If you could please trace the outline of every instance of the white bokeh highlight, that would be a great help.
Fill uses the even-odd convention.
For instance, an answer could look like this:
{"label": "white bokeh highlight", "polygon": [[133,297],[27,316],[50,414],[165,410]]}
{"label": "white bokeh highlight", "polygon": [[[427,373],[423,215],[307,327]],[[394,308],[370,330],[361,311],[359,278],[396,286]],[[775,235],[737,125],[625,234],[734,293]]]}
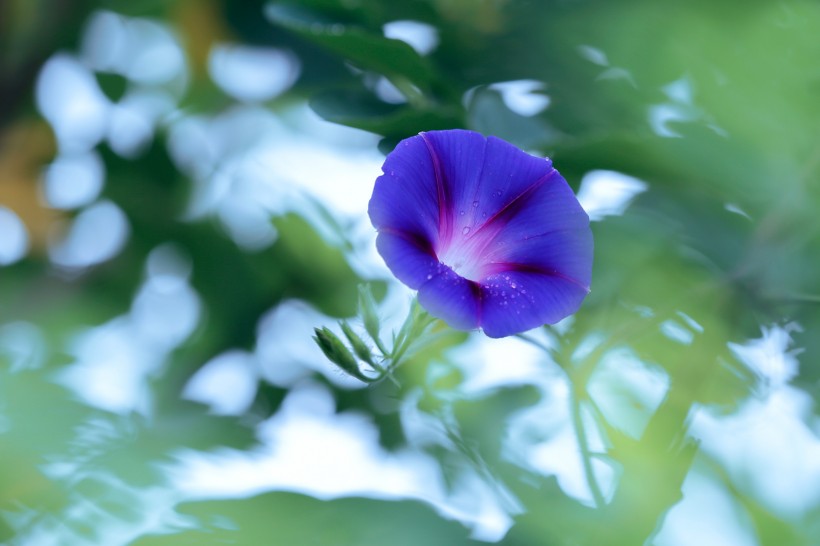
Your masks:
{"label": "white bokeh highlight", "polygon": [[194,375],[186,384],[182,393],[183,398],[201,403],[209,406],[212,413],[219,415],[242,415],[250,406],[256,394],[258,382],[257,364],[254,355],[245,351],[231,350],[214,357],[201,368]]}
{"label": "white bokeh highlight", "polygon": [[547,109],[551,101],[548,95],[544,93],[546,87],[544,83],[536,80],[517,80],[511,81],[494,83],[489,86],[489,89],[493,89],[499,92],[505,105],[512,111],[522,116],[529,117],[537,115]]}
{"label": "white bokeh highlight", "polygon": [[67,154],[59,156],[46,168],[42,181],[42,189],[45,202],[49,207],[57,209],[72,209],[88,205],[98,197],[103,187],[105,176],[105,167],[101,158],[96,151],[88,151],[75,154]]}
{"label": "white bokeh highlight", "polygon": [[110,101],[103,93],[89,68],[73,56],[63,53],[59,53],[48,60],[42,68],[36,84],[35,95],[38,108],[54,130],[60,151],[67,153],[88,151],[101,141],[107,131]]}
{"label": "white bokeh highlight", "polygon": [[152,395],[149,380],[161,373],[170,353],[192,335],[200,320],[202,312],[200,299],[187,280],[189,269],[183,256],[171,245],[163,245],[152,251],[149,257],[146,278],[136,295],[129,312],[100,325],[77,332],[69,343],[68,352],[74,361],[56,374],[56,380],[74,393],[84,403],[113,413],[126,414],[134,412],[150,415]]}
{"label": "white bokeh highlight", "polygon": [[333,399],[327,388],[309,382],[297,384],[290,392],[277,413],[257,428],[261,446],[250,451],[227,449],[209,453],[184,450],[177,453],[177,463],[166,469],[175,488],[190,499],[246,497],[267,491],[294,491],[322,499],[330,499],[357,496],[387,500],[415,499],[429,503],[445,518],[458,520],[470,527],[474,538],[489,541],[499,540],[511,524],[510,518],[500,506],[495,493],[484,480],[475,474],[465,473],[447,491],[437,461],[429,455],[410,449],[387,452],[379,445],[376,427],[367,416],[351,412],[336,413]]}
{"label": "white bokeh highlight", "polygon": [[27,253],[29,246],[29,237],[28,232],[25,226],[18,216],[10,209],[4,206],[0,206],[0,245],[0,266],[5,266],[13,264],[23,258]]}
{"label": "white bokeh highlight", "polygon": [[398,20],[387,23],[383,27],[383,32],[385,37],[392,39],[400,40],[411,46],[415,51],[421,55],[427,55],[436,49],[439,43],[438,29],[426,23],[410,20]]}
{"label": "white bokeh highlight", "polygon": [[214,45],[209,55],[208,62],[209,73],[216,84],[226,93],[239,101],[256,102],[270,100],[290,88],[299,76],[301,68],[299,60],[295,55],[282,49],[266,47],[254,47],[237,44],[223,44]]}
{"label": "white bokeh highlight", "polygon": [[70,269],[82,269],[104,262],[116,256],[124,247],[130,232],[129,224],[125,215],[119,207],[110,201],[100,201],[82,211],[72,222],[66,234],[49,248],[50,258],[55,265]]}
{"label": "white bokeh highlight", "polygon": [[589,216],[591,221],[599,221],[608,216],[620,215],[624,213],[636,196],[648,189],[648,184],[642,180],[615,171],[601,170],[589,171],[582,179],[577,197],[581,205]]}

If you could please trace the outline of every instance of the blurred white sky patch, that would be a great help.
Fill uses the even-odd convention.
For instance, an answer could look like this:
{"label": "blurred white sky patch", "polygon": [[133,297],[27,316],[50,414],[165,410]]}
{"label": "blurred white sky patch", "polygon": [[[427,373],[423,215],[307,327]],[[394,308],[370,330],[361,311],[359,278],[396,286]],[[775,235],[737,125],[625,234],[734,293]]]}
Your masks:
{"label": "blurred white sky patch", "polygon": [[262,445],[251,452],[225,449],[207,453],[184,450],[177,453],[177,463],[166,468],[173,487],[190,499],[244,497],[268,491],[292,491],[324,499],[357,496],[389,500],[416,499],[429,503],[444,517],[458,520],[472,529],[473,537],[482,540],[493,541],[501,539],[513,522],[498,505],[495,493],[479,476],[466,473],[454,484],[452,492],[446,491],[437,461],[424,453],[407,449],[388,453],[378,444],[377,429],[367,416],[351,412],[335,413],[335,404],[327,388],[309,382],[296,385],[285,399],[279,412],[258,427],[258,435]]}
{"label": "blurred white sky patch", "polygon": [[105,166],[99,155],[95,150],[73,154],[64,154],[59,156],[46,168],[42,178],[42,192],[46,203],[49,207],[59,209],[72,209],[89,204],[97,198],[102,189],[105,176]]}
{"label": "blurred white sky patch", "polygon": [[600,49],[589,45],[580,45],[577,49],[580,56],[585,59],[597,65],[606,67],[610,64],[606,53]]}
{"label": "blurred white sky patch", "polygon": [[60,152],[85,152],[97,145],[103,138],[107,130],[110,102],[101,90],[91,71],[75,57],[65,54],[57,54],[47,61],[41,70],[36,86],[36,102],[39,110],[54,129]]}
{"label": "blurred white sky patch", "polygon": [[[95,112],[102,112],[102,134],[85,147],[92,147],[102,138],[106,138],[113,151],[126,158],[133,158],[145,149],[153,137],[157,125],[173,111],[179,98],[187,86],[187,67],[181,46],[169,27],[149,19],[127,17],[108,11],[97,11],[91,17],[84,31],[79,59],[83,74],[93,77],[92,72],[117,74],[128,81],[124,96],[116,103],[103,96],[95,81],[65,89],[55,80],[45,78],[46,70],[41,75],[45,90],[60,94],[64,101],[74,103],[85,95],[84,103],[97,104]],[[97,131],[101,128],[91,124]],[[75,135],[68,135],[66,141]],[[46,116],[56,126],[53,120]]]}
{"label": "blurred white sky patch", "polygon": [[496,90],[500,93],[503,101],[510,110],[522,116],[529,117],[536,115],[546,110],[550,103],[550,97],[544,93],[545,87],[545,83],[535,80],[517,80],[513,81],[501,82],[490,84],[488,88]]}
{"label": "blurred white sky patch", "polygon": [[664,137],[682,137],[679,133],[668,127],[669,122],[685,122],[695,120],[699,115],[693,104],[693,92],[691,84],[688,78],[685,76],[670,83],[661,89],[668,98],[669,102],[649,107],[649,120],[652,130],[658,135]]}
{"label": "blurred white sky patch", "polygon": [[[451,356],[465,374],[465,380],[460,389],[466,394],[478,394],[507,386],[532,384],[541,391],[541,400],[533,406],[519,411],[509,419],[504,455],[512,462],[531,471],[556,476],[559,485],[566,494],[592,507],[595,503],[584,472],[578,438],[571,419],[569,386],[565,375],[542,349],[517,338],[490,339],[480,335],[473,335],[469,342]],[[597,481],[608,500],[614,492],[618,477],[611,466],[597,458],[592,462]],[[593,452],[604,453],[606,449],[595,423],[586,412],[582,412],[586,426],[587,440]],[[553,342],[542,328],[527,333],[531,337],[549,347]],[[497,362],[504,362],[504,366],[499,366]]]}
{"label": "blurred white sky patch", "polygon": [[155,129],[176,107],[176,99],[167,92],[160,89],[138,89],[129,91],[120,101],[112,106],[107,136],[108,141],[113,151],[125,158],[134,158],[145,149],[153,137]]}
{"label": "blurred white sky patch", "polygon": [[604,68],[597,77],[596,80],[602,81],[611,80],[624,80],[637,89],[637,85],[631,73],[627,70],[620,67],[612,66],[605,52],[600,49],[590,45],[580,45],[577,49],[579,55],[586,60],[594,64]]}
{"label": "blurred white sky patch", "polygon": [[694,339],[694,334],[685,328],[678,322],[673,319],[669,319],[660,324],[660,329],[663,335],[669,339],[684,345],[690,345]]}
{"label": "blurred white sky patch", "polygon": [[651,129],[656,135],[666,138],[679,138],[683,136],[669,125],[677,123],[703,122],[705,126],[720,136],[728,136],[726,130],[717,125],[711,117],[694,103],[694,92],[690,77],[684,75],[677,80],[671,82],[660,89],[668,97],[668,101],[660,104],[650,105],[647,112],[648,120]]}
{"label": "blurred white sky patch", "polygon": [[587,173],[582,179],[577,198],[589,216],[591,221],[599,221],[607,216],[623,214],[636,196],[648,189],[647,183],[638,179],[615,171],[601,170],[595,170]]}
{"label": "blurred white sky patch", "polygon": [[790,332],[801,329],[796,323],[791,323],[784,326],[775,325],[762,328],[762,334],[760,338],[750,340],[743,344],[729,342],[729,347],[733,353],[761,378],[768,385],[774,387],[782,387],[798,375],[799,369],[799,364],[796,357],[800,350],[790,350],[792,342]]}
{"label": "blurred white sky patch", "polygon": [[209,73],[214,82],[226,93],[239,101],[252,102],[266,101],[275,97],[290,88],[297,79],[301,70],[300,60],[293,54],[281,49],[265,47],[254,47],[237,44],[215,44],[210,52],[208,62]]}
{"label": "blurred white sky patch", "polygon": [[635,439],[640,439],[647,424],[667,394],[670,382],[668,375],[662,368],[644,363],[627,347],[610,350],[604,355],[590,378],[588,390],[592,398],[610,424]]}
{"label": "blurred white sky patch", "polygon": [[[240,246],[248,251],[260,251],[271,245],[276,239],[278,234],[271,220],[271,212],[263,204],[248,198],[248,192],[240,191],[229,194],[222,199],[216,214],[229,236]],[[242,187],[241,181],[237,186]]]}
{"label": "blurred white sky patch", "polygon": [[46,353],[46,339],[41,329],[37,326],[28,322],[16,321],[0,325],[0,352],[9,364],[9,370],[14,373],[24,370],[38,369],[43,363]]}
{"label": "blurred white sky patch", "polygon": [[184,387],[182,397],[186,399],[199,402],[209,406],[213,413],[219,415],[242,415],[250,406],[253,401],[257,391],[258,379],[258,366],[254,355],[245,351],[237,350],[231,350],[216,356],[197,371]]}
{"label": "blurred white sky patch", "polygon": [[[40,72],[36,88],[37,107],[54,129],[61,152],[83,152],[95,147],[106,135],[115,152],[127,157],[133,156],[153,134],[153,129],[160,117],[168,113],[187,84],[187,70],[181,47],[169,29],[161,24],[145,19],[130,18],[101,10],[93,15],[84,33],[80,58],[60,52],[47,61]],[[95,78],[94,71],[121,75],[133,84],[119,103],[114,103],[105,96]]]}
{"label": "blurred white sky patch", "polygon": [[[108,11],[97,11],[90,19],[84,31],[79,57],[64,53],[56,53],[42,66],[36,85],[35,96],[37,107],[53,128],[58,144],[58,156],[44,171],[41,182],[42,199],[49,207],[60,209],[72,209],[89,206],[75,219],[60,241],[51,241],[49,253],[54,264],[73,269],[89,267],[105,261],[117,254],[127,239],[129,228],[125,216],[115,204],[106,201],[93,204],[103,189],[106,168],[94,148],[104,140],[121,157],[133,158],[143,151],[153,138],[156,128],[176,107],[177,101],[187,84],[187,67],[179,42],[167,26],[147,19],[125,17]],[[106,96],[98,83],[95,72],[118,74],[127,80],[124,96],[115,102]]]}
{"label": "blurred white sky patch", "polygon": [[[593,494],[585,474],[578,433],[572,423],[570,386],[564,377],[557,376],[544,387],[541,402],[520,412],[511,423],[510,440],[505,447],[509,458],[523,467],[547,476],[554,475],[565,494],[588,506],[596,506]],[[606,501],[611,499],[617,485],[618,477],[614,467],[595,456],[591,461],[594,477]],[[597,425],[583,406],[580,413],[584,423],[587,444],[591,452],[601,454],[606,453],[606,447]]]}
{"label": "blurred white sky patch", "polygon": [[725,416],[703,407],[695,414],[691,433],[702,441],[702,450],[721,463],[737,488],[755,498],[759,503],[785,519],[801,520],[820,499],[820,438],[817,433],[820,424],[812,411],[813,400],[805,391],[789,386],[788,381],[796,375],[798,368],[795,352],[788,350],[791,344],[790,327],[774,326],[764,329],[762,337],[740,345],[732,344],[733,351],[762,378],[768,387],[759,397],[747,400],[737,412]]}
{"label": "blurred white sky patch", "polygon": [[664,103],[650,106],[648,110],[649,123],[653,132],[659,136],[669,138],[682,138],[681,134],[670,127],[669,123],[680,123],[692,121],[697,117],[692,112],[691,108],[686,105],[671,103]]}
{"label": "blurred white sky patch", "polygon": [[261,318],[257,328],[257,340],[255,354],[260,366],[260,373],[268,382],[281,387],[291,387],[314,372],[320,373],[337,386],[344,388],[363,388],[365,384],[343,372],[326,358],[320,349],[311,339],[314,334],[314,328],[326,326],[342,339],[344,338],[336,319],[324,315],[307,303],[300,300],[285,300]]}
{"label": "blurred white sky patch", "polygon": [[73,363],[59,371],[55,380],[74,392],[79,399],[92,406],[116,413],[148,412],[150,396],[148,379],[161,370],[168,354],[188,338],[199,323],[201,308],[199,297],[188,283],[184,258],[169,245],[157,247],[149,256],[146,279],[134,299],[130,312],[101,325],[82,331],[74,336],[67,351],[74,359]]}
{"label": "blurred white sky patch", "polygon": [[144,347],[139,338],[133,335],[133,329],[127,317],[121,317],[76,335],[69,348],[69,353],[75,359],[74,363],[60,370],[56,378],[58,382],[74,392],[78,399],[91,406],[116,413],[126,414],[132,412],[148,413],[150,395],[145,379],[149,373],[156,371],[161,361],[150,347]]}
{"label": "blurred white sky patch", "polygon": [[24,257],[28,250],[29,246],[29,237],[28,232],[25,226],[18,216],[10,209],[4,206],[0,206],[0,245],[0,266],[10,265],[18,261]]}
{"label": "blurred white sky patch", "polygon": [[137,83],[148,85],[166,85],[186,76],[185,60],[179,43],[169,27],[149,19],[128,17],[108,11],[97,11],[90,19],[84,33],[81,48],[81,55],[86,64],[95,71],[117,73]]}
{"label": "blurred white sky patch", "polygon": [[264,167],[272,169],[281,182],[305,190],[335,212],[345,216],[358,216],[365,215],[375,180],[381,173],[381,166],[384,160],[382,155],[369,149],[338,151],[331,147],[313,144],[309,139],[304,138],[285,141],[282,145],[270,148],[264,156]]}
{"label": "blurred white sky patch", "polygon": [[[228,234],[237,244],[250,251],[261,251],[277,239],[270,217],[295,212],[307,220],[328,243],[338,246],[350,242],[356,250],[347,256],[355,270],[367,278],[389,277],[383,262],[375,253],[375,233],[367,215],[367,207],[375,180],[380,175],[384,158],[377,148],[378,136],[323,121],[304,104],[285,109],[276,116],[268,110],[249,105],[238,105],[214,117],[182,116],[170,124],[169,153],[180,170],[194,178],[194,192],[186,216],[191,219],[212,215],[219,219]],[[325,212],[336,220],[330,223]]]}
{"label": "blurred white sky patch", "polygon": [[722,484],[717,476],[705,474],[696,464],[683,483],[683,500],[672,507],[664,519],[661,529],[652,542],[656,546],[758,546],[759,542],[752,531],[753,525],[748,515]]}
{"label": "blurred white sky patch", "polygon": [[668,319],[661,323],[660,328],[662,334],[669,339],[685,345],[691,345],[696,335],[703,332],[703,327],[693,319],[683,312],[679,311],[676,313],[679,317]]}
{"label": "blurred white sky patch", "polygon": [[116,256],[124,246],[130,233],[130,228],[127,219],[121,209],[111,201],[100,201],[83,210],[77,217],[72,220],[66,234],[58,240],[52,242],[49,249],[50,258],[54,264],[67,269],[80,269],[99,264]]}
{"label": "blurred white sky patch", "polygon": [[387,23],[383,27],[384,37],[400,40],[408,44],[421,55],[426,55],[435,50],[439,43],[438,29],[426,23],[410,20],[399,20]]}
{"label": "blurred white sky patch", "polygon": [[[102,544],[113,546],[130,544],[147,535],[193,526],[192,519],[179,514],[173,509],[179,494],[165,487],[135,487],[111,473],[101,471],[95,464],[92,471],[77,469],[79,465],[52,463],[38,467],[52,480],[66,480],[71,485],[67,487],[68,500],[65,507],[41,512],[33,522],[30,513],[9,511],[4,513],[4,520],[15,530],[14,545],[19,546],[94,546]],[[106,497],[102,499],[95,492],[99,489],[106,491]],[[87,487],[76,487],[77,482]],[[122,517],[125,510],[129,517]]]}
{"label": "blurred white sky patch", "polygon": [[131,308],[130,323],[134,333],[143,341],[149,343],[164,353],[177,346],[190,336],[198,324],[201,307],[198,296],[185,279],[178,278],[173,280],[167,277],[162,278],[153,276],[148,278],[136,295]]}
{"label": "blurred white sky patch", "polygon": [[[512,337],[493,339],[479,334],[470,336],[469,340],[450,353],[449,357],[456,363],[464,374],[465,379],[458,389],[466,394],[477,394],[506,386],[540,383],[551,380],[551,376],[544,372],[554,366],[544,352],[537,347]],[[545,335],[537,338],[546,344],[551,342]],[[539,330],[529,334],[535,337]],[[504,362],[504,366],[499,366],[498,362]]]}
{"label": "blurred white sky patch", "polygon": [[407,99],[401,91],[385,77],[379,76],[373,89],[376,95],[383,101],[392,104],[402,104],[407,102]]}
{"label": "blurred white sky patch", "polygon": [[738,205],[734,203],[726,203],[724,208],[728,211],[741,216],[751,221],[752,220],[751,216]]}

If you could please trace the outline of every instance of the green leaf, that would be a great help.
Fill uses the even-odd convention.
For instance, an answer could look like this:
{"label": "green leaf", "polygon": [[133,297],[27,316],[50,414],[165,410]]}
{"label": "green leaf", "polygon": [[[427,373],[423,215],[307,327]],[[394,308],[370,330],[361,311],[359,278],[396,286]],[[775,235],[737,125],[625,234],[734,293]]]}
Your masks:
{"label": "green leaf", "polygon": [[312,12],[294,6],[275,4],[266,8],[266,14],[269,20],[302,36],[349,60],[360,68],[374,71],[396,81],[405,78],[424,91],[428,90],[433,79],[433,72],[429,63],[407,44],[399,40],[392,39],[352,26],[328,22]]}
{"label": "green leaf", "polygon": [[459,105],[437,106],[428,104],[423,107],[416,107],[409,105],[392,105],[382,102],[365,91],[348,89],[337,89],[316,94],[309,101],[311,108],[324,119],[336,123],[372,132],[400,140],[424,131],[464,127],[464,115]]}
{"label": "green leaf", "polygon": [[463,546],[479,544],[468,537],[468,530],[458,522],[446,520],[427,504],[412,500],[390,501],[353,497],[324,501],[303,494],[283,492],[267,492],[251,498],[186,502],[180,505],[178,511],[186,518],[200,523],[181,529],[173,529],[170,534],[142,536],[134,542],[135,546],[167,546],[185,544],[208,545],[238,544],[247,545],[319,545],[394,546]]}
{"label": "green leaf", "polygon": [[369,284],[360,284],[358,288],[358,301],[359,313],[363,320],[365,329],[370,336],[377,344],[382,349],[379,337],[380,327],[380,321],[377,310],[376,303]]}

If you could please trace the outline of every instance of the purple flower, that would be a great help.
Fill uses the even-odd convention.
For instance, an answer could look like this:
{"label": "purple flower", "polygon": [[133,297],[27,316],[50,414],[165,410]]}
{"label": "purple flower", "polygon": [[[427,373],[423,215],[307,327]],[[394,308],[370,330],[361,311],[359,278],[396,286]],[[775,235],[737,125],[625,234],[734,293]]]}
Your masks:
{"label": "purple flower", "polygon": [[482,328],[489,337],[503,337],[557,321],[577,311],[590,288],[593,244],[588,218],[564,178],[553,168],[550,160],[534,157],[500,139],[464,130],[431,131],[403,140],[387,157],[369,205],[369,216],[378,233],[377,248],[395,277],[418,292],[419,303],[430,313],[459,330]]}

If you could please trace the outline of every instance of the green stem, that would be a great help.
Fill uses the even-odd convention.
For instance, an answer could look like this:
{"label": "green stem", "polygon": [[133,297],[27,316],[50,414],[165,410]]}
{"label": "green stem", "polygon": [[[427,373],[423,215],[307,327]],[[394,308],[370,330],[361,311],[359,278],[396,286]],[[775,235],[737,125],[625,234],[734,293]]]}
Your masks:
{"label": "green stem", "polygon": [[592,454],[589,448],[588,440],[581,410],[581,402],[573,385],[571,397],[571,410],[572,418],[578,440],[579,447],[582,457],[582,462],[586,480],[591,491],[596,507],[601,509],[605,504],[605,500],[599,485],[595,476],[592,464]]}
{"label": "green stem", "polygon": [[769,298],[781,301],[797,303],[803,303],[820,304],[820,295],[805,293],[790,292],[771,296]]}
{"label": "green stem", "polygon": [[552,350],[550,348],[541,342],[524,334],[515,334],[515,338],[516,337],[528,343],[537,347],[545,352],[549,354]]}
{"label": "green stem", "polygon": [[[601,509],[605,504],[605,499],[595,476],[592,461],[593,455],[590,451],[585,427],[581,413],[581,401],[573,377],[568,368],[559,362],[560,366],[564,372],[571,387],[571,416],[578,440],[579,449],[581,453],[583,468],[586,480],[591,491],[596,507]],[[542,350],[548,354],[552,354],[552,349],[543,343],[525,334],[518,334],[514,336]]]}
{"label": "green stem", "polygon": [[381,353],[383,357],[387,357],[389,353],[383,343],[378,336],[373,336],[372,338],[376,346]]}

